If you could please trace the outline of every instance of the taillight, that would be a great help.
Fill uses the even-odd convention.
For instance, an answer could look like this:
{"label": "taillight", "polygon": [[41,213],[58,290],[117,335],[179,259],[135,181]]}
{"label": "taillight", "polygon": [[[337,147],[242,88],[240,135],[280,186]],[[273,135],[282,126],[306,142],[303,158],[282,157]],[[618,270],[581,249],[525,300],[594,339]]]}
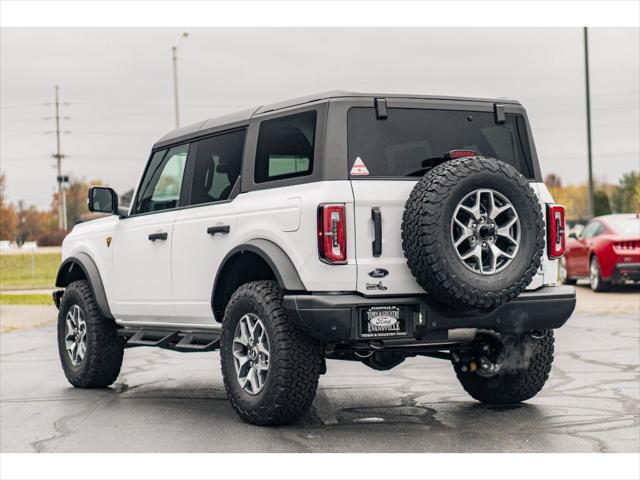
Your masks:
{"label": "taillight", "polygon": [[565,210],[563,205],[548,205],[547,210],[547,218],[548,236],[547,240],[548,252],[548,257],[551,259],[559,258],[565,253]]}
{"label": "taillight", "polygon": [[618,241],[614,242],[614,248],[618,250],[630,250],[639,249],[640,247],[640,241],[636,240],[631,240],[627,241]]}
{"label": "taillight", "polygon": [[318,245],[319,255],[322,260],[328,263],[337,264],[342,264],[346,263],[346,239],[345,204],[324,204],[319,206],[318,211]]}
{"label": "taillight", "polygon": [[465,149],[454,149],[456,150],[451,150],[445,154],[445,158],[446,160],[450,160],[458,158],[469,157],[473,157],[477,156],[477,152],[473,150]]}

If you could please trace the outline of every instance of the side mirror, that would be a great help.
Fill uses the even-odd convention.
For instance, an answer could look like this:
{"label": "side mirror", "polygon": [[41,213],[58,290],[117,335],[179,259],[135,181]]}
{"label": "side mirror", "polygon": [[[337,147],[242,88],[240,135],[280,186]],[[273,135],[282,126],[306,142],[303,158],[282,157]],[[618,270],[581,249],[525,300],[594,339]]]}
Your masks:
{"label": "side mirror", "polygon": [[92,212],[111,214],[118,215],[118,197],[116,193],[112,188],[104,187],[91,187],[88,192],[88,209]]}
{"label": "side mirror", "polygon": [[569,234],[569,238],[576,239],[577,241],[578,237],[577,234],[573,232]]}

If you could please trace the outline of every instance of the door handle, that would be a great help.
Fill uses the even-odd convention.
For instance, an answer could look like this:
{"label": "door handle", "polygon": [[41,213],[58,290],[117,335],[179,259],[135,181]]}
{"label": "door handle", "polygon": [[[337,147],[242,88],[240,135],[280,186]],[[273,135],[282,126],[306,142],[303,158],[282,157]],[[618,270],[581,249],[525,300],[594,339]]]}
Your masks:
{"label": "door handle", "polygon": [[374,257],[380,257],[382,252],[382,233],[381,216],[381,212],[380,207],[373,207],[371,210],[371,217],[373,221],[374,225],[374,240],[372,243],[372,253]]}
{"label": "door handle", "polygon": [[230,231],[230,226],[228,225],[222,225],[218,226],[215,226],[207,228],[207,234],[212,235],[214,235],[218,233],[224,234],[228,234]]}
{"label": "door handle", "polygon": [[159,233],[155,233],[149,234],[148,239],[153,242],[153,241],[160,240],[167,240],[168,236],[169,235],[165,232],[161,232]]}

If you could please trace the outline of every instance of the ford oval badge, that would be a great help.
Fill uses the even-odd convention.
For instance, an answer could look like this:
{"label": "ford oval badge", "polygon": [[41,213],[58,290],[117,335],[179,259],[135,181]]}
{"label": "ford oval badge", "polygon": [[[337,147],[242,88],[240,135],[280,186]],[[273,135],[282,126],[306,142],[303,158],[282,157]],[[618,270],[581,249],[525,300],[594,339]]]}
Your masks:
{"label": "ford oval badge", "polygon": [[369,276],[373,278],[382,278],[386,277],[389,273],[386,269],[382,268],[377,268],[367,273]]}

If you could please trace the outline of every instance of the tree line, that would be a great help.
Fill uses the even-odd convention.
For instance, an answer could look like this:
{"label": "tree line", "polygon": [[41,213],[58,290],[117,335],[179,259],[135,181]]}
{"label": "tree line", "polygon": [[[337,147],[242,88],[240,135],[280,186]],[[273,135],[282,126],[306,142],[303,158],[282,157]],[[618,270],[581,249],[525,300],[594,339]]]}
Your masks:
{"label": "tree line", "polygon": [[[63,239],[67,232],[58,228],[58,216],[60,199],[57,191],[53,193],[50,209],[43,210],[39,209],[33,205],[28,205],[22,200],[15,204],[7,202],[5,197],[6,175],[0,174],[0,240],[7,240],[21,245],[28,241],[35,241],[40,246],[54,246],[61,245]],[[88,211],[87,204],[87,196],[89,187],[93,185],[102,185],[101,181],[94,181],[88,182],[82,179],[76,179],[72,178],[66,189],[67,223],[69,231],[78,222],[99,216]],[[130,199],[132,191],[126,193]]]}
{"label": "tree line", "polygon": [[[60,199],[57,191],[53,193],[51,207],[47,210],[41,210],[32,205],[27,206],[22,200],[15,204],[6,202],[4,192],[6,184],[6,175],[0,174],[0,240],[8,240],[20,245],[28,241],[35,241],[40,246],[60,245],[67,232],[58,229],[58,207]],[[622,176],[617,185],[596,182],[594,194],[594,210],[596,216],[612,213],[625,213],[640,212],[640,173],[633,171]],[[588,202],[588,189],[586,183],[564,185],[560,177],[554,173],[545,177],[545,183],[553,196],[555,201],[565,206],[567,220],[576,223],[584,223],[589,219]],[[87,182],[81,179],[72,179],[66,189],[67,219],[69,230],[79,221],[89,219],[98,216],[88,211],[87,204],[87,193],[90,185],[102,185],[100,181]],[[128,204],[134,191],[130,191],[121,196],[121,204]]]}
{"label": "tree line", "polygon": [[[594,182],[594,215],[599,216],[614,213],[640,213],[640,173],[633,171],[623,175],[617,184],[611,184],[600,182]],[[565,206],[567,220],[576,223],[584,223],[590,218],[588,206],[588,187],[586,183],[564,185],[560,177],[554,174],[549,174],[545,179],[545,183],[556,202]]]}

